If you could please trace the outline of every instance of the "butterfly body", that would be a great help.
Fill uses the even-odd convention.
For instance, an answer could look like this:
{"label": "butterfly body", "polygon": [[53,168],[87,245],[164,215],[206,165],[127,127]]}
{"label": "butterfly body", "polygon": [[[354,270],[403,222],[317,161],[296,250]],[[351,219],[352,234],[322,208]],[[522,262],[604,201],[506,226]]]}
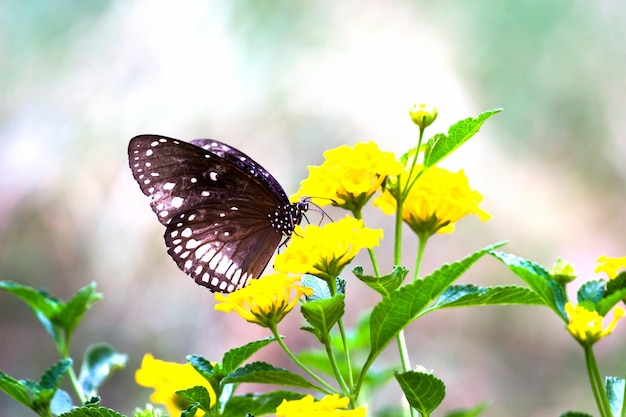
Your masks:
{"label": "butterfly body", "polygon": [[284,236],[289,237],[307,209],[307,204],[303,202],[292,204],[281,186],[269,172],[242,152],[221,142],[210,139],[195,139],[191,143],[156,135],[140,135],[130,140],[128,151],[130,168],[143,193],[149,197],[152,209],[166,229],[164,237],[168,253],[182,270],[211,291],[232,292],[247,285],[249,279],[259,277]]}

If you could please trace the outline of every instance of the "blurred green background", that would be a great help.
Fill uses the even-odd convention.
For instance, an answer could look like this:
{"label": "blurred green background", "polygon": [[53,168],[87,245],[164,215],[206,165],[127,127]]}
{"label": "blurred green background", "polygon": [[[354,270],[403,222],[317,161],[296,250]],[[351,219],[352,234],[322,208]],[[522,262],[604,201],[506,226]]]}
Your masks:
{"label": "blurred green background", "polygon": [[[440,1],[336,2],[204,1],[155,2],[144,0],[96,2],[3,0],[0,9],[0,278],[43,288],[64,299],[93,280],[106,297],[90,311],[75,337],[73,355],[78,362],[88,344],[104,341],[129,354],[128,368],[114,376],[102,391],[103,405],[128,413],[147,402],[150,391],[134,385],[134,371],[147,351],[162,359],[183,362],[189,352],[217,360],[225,350],[268,334],[236,317],[213,312],[213,295],[180,272],[165,252],[161,228],[127,167],[127,140],[140,133],[156,133],[183,139],[211,137],[230,143],[253,157],[277,177],[289,194],[295,192],[309,165],[320,164],[324,149],[370,139],[399,154],[415,144],[417,133],[408,116],[408,107],[416,102],[433,103],[441,112],[430,133],[446,130],[451,122],[500,106],[506,110],[489,120],[478,136],[443,164],[451,170],[464,169],[493,219],[483,224],[473,217],[462,221],[454,234],[433,237],[427,249],[423,273],[493,242],[508,239],[506,250],[550,266],[558,255],[573,262],[582,278],[592,278],[597,256],[626,256],[624,201],[626,185],[626,5],[620,1]],[[494,307],[437,312],[412,325],[407,332],[412,361],[434,371],[448,386],[442,410],[492,401],[486,416],[554,416],[569,408],[595,413],[581,351],[548,308]],[[0,293],[0,369],[17,378],[36,379],[57,356],[50,340],[26,307],[7,293]],[[625,325],[597,346],[603,373],[623,377]],[[462,280],[484,285],[520,283],[494,259],[483,259]],[[349,282],[349,323],[378,299],[359,284]],[[295,313],[280,330],[294,349],[316,345],[311,336],[297,330],[303,320]],[[0,416],[27,416],[27,411],[0,392]],[[391,219],[372,210],[365,213],[370,224],[392,235]],[[283,353],[270,346],[255,358],[290,367]],[[401,397],[392,386],[369,406],[375,408]],[[385,240],[379,252],[384,268],[390,268],[391,242]],[[405,258],[411,266],[416,242],[407,232]],[[382,359],[386,366],[398,362],[393,345]]]}

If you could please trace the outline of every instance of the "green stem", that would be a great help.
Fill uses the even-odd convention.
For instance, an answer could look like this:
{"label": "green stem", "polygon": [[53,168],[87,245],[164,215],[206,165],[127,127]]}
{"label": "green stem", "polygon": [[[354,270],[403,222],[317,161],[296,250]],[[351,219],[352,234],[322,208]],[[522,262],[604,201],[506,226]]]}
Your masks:
{"label": "green stem", "polygon": [[[341,337],[344,350],[344,354],[347,366],[348,376],[348,381],[350,388],[354,388],[354,378],[353,380],[351,361],[347,340],[346,334],[342,319],[340,318],[338,322],[338,325]],[[344,384],[345,386],[345,381]]]}
{"label": "green stem", "polygon": [[423,257],[425,250],[426,244],[428,239],[428,235],[418,235],[418,247],[417,251],[413,277],[413,281],[416,281],[419,277],[420,270]]}
{"label": "green stem", "polygon": [[326,394],[339,394],[339,392],[320,377],[316,374],[295,356],[290,350],[284,343],[277,330],[277,328],[274,324],[270,329],[276,340],[281,347],[293,362],[305,372],[318,382],[324,387],[326,388],[326,391],[322,390],[321,391]]}
{"label": "green stem", "polygon": [[329,338],[323,343],[332,369],[338,382],[342,389],[343,395],[349,397],[352,408],[356,407],[355,406],[355,402],[353,397],[351,394],[350,389],[346,384],[345,380],[337,364],[333,350],[331,345],[330,338]]}
{"label": "green stem", "polygon": [[612,415],[609,402],[605,392],[603,383],[591,345],[583,345],[585,355],[587,371],[589,376],[591,386],[601,417],[612,417]]}

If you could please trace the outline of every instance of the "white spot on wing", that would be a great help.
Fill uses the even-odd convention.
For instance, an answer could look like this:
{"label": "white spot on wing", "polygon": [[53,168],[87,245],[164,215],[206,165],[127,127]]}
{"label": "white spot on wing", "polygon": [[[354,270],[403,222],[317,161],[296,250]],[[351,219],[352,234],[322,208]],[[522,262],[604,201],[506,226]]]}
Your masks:
{"label": "white spot on wing", "polygon": [[188,227],[184,229],[181,234],[183,237],[188,238],[192,235],[192,229],[189,227]]}
{"label": "white spot on wing", "polygon": [[164,190],[168,191],[173,189],[176,184],[175,183],[167,182],[163,185],[163,190]]}
{"label": "white spot on wing", "polygon": [[180,208],[183,204],[184,203],[184,199],[180,197],[173,197],[171,201],[171,205],[176,208]]}

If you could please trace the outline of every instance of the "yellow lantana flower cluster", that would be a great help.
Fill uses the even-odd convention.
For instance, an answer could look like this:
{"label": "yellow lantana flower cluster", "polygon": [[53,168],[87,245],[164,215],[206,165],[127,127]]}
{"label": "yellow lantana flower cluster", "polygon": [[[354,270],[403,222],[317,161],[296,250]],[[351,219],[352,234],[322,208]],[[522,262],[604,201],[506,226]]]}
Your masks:
{"label": "yellow lantana flower cluster", "polygon": [[[184,390],[197,386],[202,386],[206,388],[209,393],[211,400],[211,405],[216,403],[215,393],[207,380],[202,377],[189,363],[182,364],[155,359],[152,354],[145,354],[141,364],[141,368],[136,371],[135,378],[138,385],[154,389],[153,393],[150,397],[150,401],[157,404],[161,404],[165,406],[170,416],[177,416],[190,405],[183,399],[175,394],[176,391]],[[203,410],[199,410],[195,413],[198,417],[204,415]]]}
{"label": "yellow lantana flower cluster", "polygon": [[565,308],[569,321],[567,327],[572,336],[582,344],[587,345],[592,345],[597,341],[611,333],[619,320],[624,316],[625,310],[618,307],[614,308],[613,318],[611,322],[607,327],[603,328],[603,323],[604,317],[599,314],[595,311],[591,311],[581,305],[577,305],[567,302]]}
{"label": "yellow lantana flower cluster", "polygon": [[292,277],[282,273],[278,273],[265,276],[261,279],[254,279],[245,287],[229,294],[215,293],[215,299],[218,304],[215,305],[215,310],[229,313],[233,311],[250,323],[256,323],[263,327],[273,327],[283,319],[288,312],[292,310],[302,295],[312,295],[312,289],[303,287],[295,283],[300,281],[300,277]]}
{"label": "yellow lantana flower cluster", "polygon": [[299,200],[305,197],[310,197],[316,205],[323,206],[330,203],[351,211],[360,210],[380,187],[388,176],[396,175],[403,171],[403,167],[396,159],[393,153],[381,151],[375,143],[371,141],[367,143],[357,143],[354,147],[342,146],[324,152],[325,161],[319,166],[309,166],[309,177],[302,182],[298,191],[292,200]]}
{"label": "yellow lantana flower cluster", "polygon": [[328,395],[316,402],[312,396],[308,395],[299,400],[289,401],[285,400],[277,407],[276,414],[277,417],[365,417],[366,413],[366,408],[362,406],[351,410],[347,410],[349,403],[349,397],[340,397],[336,395]]}
{"label": "yellow lantana flower cluster", "polygon": [[297,225],[290,243],[285,252],[276,256],[274,268],[279,271],[301,274],[308,273],[324,279],[329,277],[333,278],[339,276],[343,268],[350,263],[360,250],[364,248],[372,248],[378,245],[383,236],[382,229],[371,229],[364,227],[363,221],[347,216],[339,221],[320,226],[308,225],[305,229]]}
{"label": "yellow lantana flower cluster", "polygon": [[[491,218],[490,214],[482,209],[478,205],[482,200],[482,195],[471,189],[467,178],[462,170],[454,173],[442,168],[434,166],[425,170],[412,187],[403,205],[403,219],[417,235],[424,237],[428,237],[436,233],[452,233],[456,222],[470,213],[477,215],[482,222]],[[390,190],[386,190],[383,194],[374,200],[373,204],[378,207],[386,214],[394,214],[397,208],[396,198]],[[406,188],[409,178],[409,172],[402,174],[402,189]],[[422,170],[424,166],[415,166],[416,171]]]}

